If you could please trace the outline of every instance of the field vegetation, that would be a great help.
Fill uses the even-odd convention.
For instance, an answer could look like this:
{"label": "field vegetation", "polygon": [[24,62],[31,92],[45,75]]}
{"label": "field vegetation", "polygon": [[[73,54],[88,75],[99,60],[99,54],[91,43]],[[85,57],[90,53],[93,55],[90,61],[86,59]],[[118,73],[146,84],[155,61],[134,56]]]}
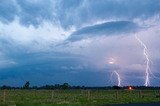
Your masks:
{"label": "field vegetation", "polygon": [[98,89],[69,89],[63,90],[65,89],[57,90],[47,90],[25,89],[15,89],[7,90],[3,89],[5,90],[0,90],[0,106],[96,106],[107,105],[118,104],[137,103],[145,103],[156,102],[160,102],[160,90],[132,90],[122,89],[118,90]]}

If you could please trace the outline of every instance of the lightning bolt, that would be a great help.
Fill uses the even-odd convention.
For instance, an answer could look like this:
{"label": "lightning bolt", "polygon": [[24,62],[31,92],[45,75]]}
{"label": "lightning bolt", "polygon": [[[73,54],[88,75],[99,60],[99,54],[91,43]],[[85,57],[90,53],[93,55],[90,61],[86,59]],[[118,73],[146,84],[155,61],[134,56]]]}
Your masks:
{"label": "lightning bolt", "polygon": [[121,86],[121,78],[118,72],[117,71],[113,71],[111,75],[112,78],[113,74],[115,74],[117,76],[118,84],[117,86]]}
{"label": "lightning bolt", "polygon": [[135,37],[137,41],[141,44],[142,47],[143,45],[143,55],[145,56],[146,62],[145,75],[145,81],[144,86],[149,86],[150,84],[150,78],[149,80],[150,74],[150,60],[147,47],[139,37],[138,39],[138,37],[135,33]]}
{"label": "lightning bolt", "polygon": [[119,86],[121,86],[121,79],[119,73],[116,71],[113,72],[117,75],[118,85]]}

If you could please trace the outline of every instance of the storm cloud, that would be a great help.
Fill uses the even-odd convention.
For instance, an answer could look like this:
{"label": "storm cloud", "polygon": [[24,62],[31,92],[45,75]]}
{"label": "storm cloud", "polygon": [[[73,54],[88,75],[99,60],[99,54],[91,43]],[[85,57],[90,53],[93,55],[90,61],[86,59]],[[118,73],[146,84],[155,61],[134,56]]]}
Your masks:
{"label": "storm cloud", "polygon": [[137,25],[134,23],[126,21],[118,21],[116,22],[108,22],[100,24],[97,24],[95,25],[82,28],[76,31],[71,34],[69,39],[67,40],[71,41],[82,40],[80,39],[90,38],[96,36],[108,36],[115,35],[120,34],[118,35],[125,33],[136,32],[137,29],[138,31],[138,25]]}

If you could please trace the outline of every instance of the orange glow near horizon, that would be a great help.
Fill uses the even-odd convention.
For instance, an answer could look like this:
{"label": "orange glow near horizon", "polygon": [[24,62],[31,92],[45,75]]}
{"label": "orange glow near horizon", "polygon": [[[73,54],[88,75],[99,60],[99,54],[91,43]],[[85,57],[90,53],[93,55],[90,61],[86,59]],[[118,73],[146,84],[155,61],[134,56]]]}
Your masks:
{"label": "orange glow near horizon", "polygon": [[132,90],[134,89],[130,86],[129,85],[128,90]]}

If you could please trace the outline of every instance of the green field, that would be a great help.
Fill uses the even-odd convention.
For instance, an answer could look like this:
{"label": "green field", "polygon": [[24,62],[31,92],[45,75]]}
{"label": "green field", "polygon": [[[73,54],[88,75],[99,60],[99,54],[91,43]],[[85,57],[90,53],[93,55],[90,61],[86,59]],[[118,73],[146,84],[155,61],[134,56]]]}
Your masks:
{"label": "green field", "polygon": [[160,91],[158,90],[131,90],[133,91],[125,90],[0,90],[0,106],[97,106],[107,104],[118,104],[137,103],[141,103],[156,102],[160,102]]}

